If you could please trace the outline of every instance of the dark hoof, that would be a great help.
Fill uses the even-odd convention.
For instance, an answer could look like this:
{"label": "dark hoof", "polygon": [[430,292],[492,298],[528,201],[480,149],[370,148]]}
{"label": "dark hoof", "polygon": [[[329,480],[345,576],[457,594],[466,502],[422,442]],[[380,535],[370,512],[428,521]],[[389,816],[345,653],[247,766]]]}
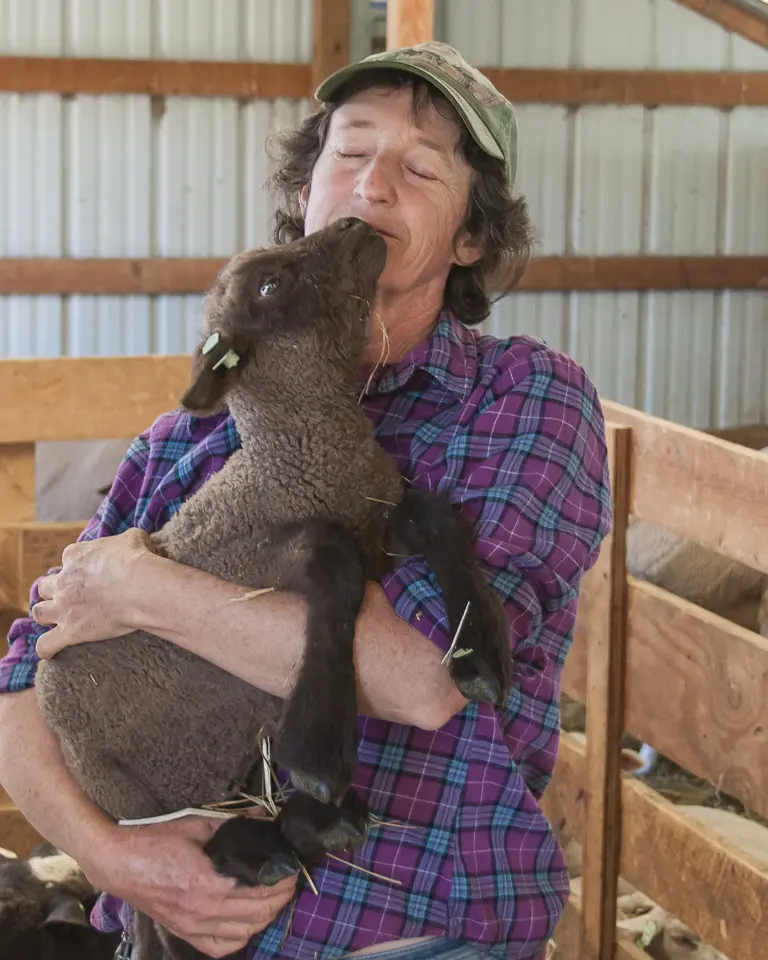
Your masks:
{"label": "dark hoof", "polygon": [[503,679],[493,675],[487,664],[479,656],[468,654],[459,658],[453,658],[449,661],[451,677],[457,688],[467,700],[501,705],[504,698]]}
{"label": "dark hoof", "polygon": [[289,797],[279,816],[277,823],[287,843],[295,850],[303,862],[313,862],[323,859],[327,851],[352,850],[366,839],[368,827],[367,813],[364,806],[355,793],[350,789],[341,805],[325,804],[306,794],[296,793]]}
{"label": "dark hoof", "polygon": [[478,677],[457,680],[456,685],[458,689],[467,700],[477,702],[484,702],[494,704],[498,701],[498,695],[490,682],[483,678],[478,676]]}
{"label": "dark hoof", "polygon": [[246,886],[272,885],[284,877],[296,873],[298,868],[291,849],[274,822],[244,817],[236,817],[224,823],[202,848],[220,874],[231,877]]}
{"label": "dark hoof", "polygon": [[270,858],[258,871],[258,885],[270,886],[274,885],[283,879],[293,875],[298,871],[298,866],[293,856],[283,853],[277,853]]}
{"label": "dark hoof", "polygon": [[329,804],[331,801],[331,788],[325,781],[308,773],[296,770],[290,770],[290,777],[291,781],[297,790],[311,797],[324,804]]}

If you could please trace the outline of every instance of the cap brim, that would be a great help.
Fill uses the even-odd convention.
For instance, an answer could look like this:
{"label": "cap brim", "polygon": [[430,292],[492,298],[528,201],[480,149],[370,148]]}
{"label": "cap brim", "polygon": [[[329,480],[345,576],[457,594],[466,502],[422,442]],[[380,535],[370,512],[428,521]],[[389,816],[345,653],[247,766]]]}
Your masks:
{"label": "cap brim", "polygon": [[344,67],[332,74],[319,85],[315,93],[315,99],[321,102],[328,102],[332,100],[333,95],[340,87],[357,74],[364,71],[388,69],[408,72],[419,76],[436,86],[446,97],[458,111],[478,145],[491,156],[504,162],[504,154],[485,123],[464,96],[456,87],[430,72],[412,64],[389,61],[365,61]]}

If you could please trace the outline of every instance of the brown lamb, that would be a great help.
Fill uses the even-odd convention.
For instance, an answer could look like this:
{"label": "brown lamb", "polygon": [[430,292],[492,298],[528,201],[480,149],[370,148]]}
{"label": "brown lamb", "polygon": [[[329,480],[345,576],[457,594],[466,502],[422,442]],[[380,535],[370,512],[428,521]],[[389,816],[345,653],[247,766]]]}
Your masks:
{"label": "brown lamb", "polygon": [[[445,596],[450,628],[455,632],[469,603],[459,646],[471,652],[447,662],[453,680],[467,698],[501,703],[508,694],[512,667],[503,607],[473,561],[471,533],[447,501],[428,491],[406,487],[395,463],[376,441],[371,422],[359,404],[361,364],[372,297],[386,260],[386,242],[366,223],[350,218],[291,244],[238,254],[221,272],[204,301],[204,340],[194,353],[191,383],[180,404],[191,414],[206,415],[227,407],[233,415],[243,446],[150,538],[158,553],[249,588],[280,588],[297,592],[307,600],[307,648],[299,679],[288,702],[270,695],[177,646],[142,631],[115,640],[77,645],[40,664],[36,685],[41,711],[60,741],[65,760],[91,800],[117,820],[149,817],[262,791],[259,733],[274,737],[273,757],[294,785],[276,821],[238,817],[226,821],[205,848],[218,870],[247,884],[273,883],[304,863],[318,863],[330,849],[349,849],[364,838],[368,814],[350,786],[357,757],[357,711],[352,639],[367,580],[380,576],[396,554],[424,554]],[[137,960],[198,958],[203,955],[139,913],[133,928]]]}

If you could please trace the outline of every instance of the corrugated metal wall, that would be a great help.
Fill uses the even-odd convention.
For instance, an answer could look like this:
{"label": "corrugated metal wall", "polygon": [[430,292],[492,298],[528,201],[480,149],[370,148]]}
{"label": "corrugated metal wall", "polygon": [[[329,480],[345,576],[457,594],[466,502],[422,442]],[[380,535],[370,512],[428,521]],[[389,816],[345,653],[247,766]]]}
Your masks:
{"label": "corrugated metal wall", "polygon": [[[106,96],[0,95],[0,256],[84,257],[228,256],[241,247],[267,241],[271,206],[261,187],[269,169],[263,143],[272,127],[294,125],[309,108],[308,101],[256,100],[243,106],[234,100]],[[0,54],[10,55],[278,61],[310,61],[312,54],[312,0],[0,0]],[[0,356],[71,356],[188,351],[196,342],[200,297],[133,297],[78,296],[70,297],[0,297]]]}
{"label": "corrugated metal wall", "polygon": [[[551,255],[665,255],[768,254],[768,109],[735,109],[587,106],[574,110],[552,105],[522,105],[519,109],[521,129],[520,191],[527,196],[540,238],[539,252]],[[575,356],[589,371],[604,396],[695,427],[722,426],[768,421],[768,297],[760,292],[682,293],[517,294],[500,301],[487,328],[497,335],[526,331]],[[486,0],[471,5],[464,0],[438,0],[437,36],[456,45],[473,62],[494,66],[651,69],[768,70],[768,52],[669,0]]]}
{"label": "corrugated metal wall", "polygon": [[[0,256],[227,256],[241,246],[266,241],[271,206],[260,188],[269,168],[262,144],[272,126],[294,124],[310,105],[302,101],[256,101],[243,106],[232,100],[100,96],[0,95]],[[768,253],[768,109],[721,111],[705,108],[583,107],[524,105],[519,108],[523,136],[519,188],[528,196],[544,253],[565,255]],[[583,361],[604,395],[698,427],[768,421],[768,310],[764,293],[516,294],[498,304],[488,328],[499,334],[523,330],[540,336]],[[768,69],[768,53],[667,0],[437,0],[436,32],[476,63],[501,66]],[[312,0],[0,0],[0,54],[308,61],[312,45]],[[200,297],[16,297],[0,297],[0,356],[124,354],[186,351],[196,339]],[[367,0],[353,0],[352,56],[367,53]]]}

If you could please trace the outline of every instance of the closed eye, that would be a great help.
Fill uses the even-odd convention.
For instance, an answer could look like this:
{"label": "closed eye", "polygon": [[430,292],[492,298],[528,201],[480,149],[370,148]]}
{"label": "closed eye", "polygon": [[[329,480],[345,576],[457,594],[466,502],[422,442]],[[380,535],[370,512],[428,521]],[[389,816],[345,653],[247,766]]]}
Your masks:
{"label": "closed eye", "polygon": [[417,170],[417,169],[410,167],[406,167],[410,172],[416,176],[422,179],[429,180],[436,180],[439,179],[435,176],[426,172]]}

